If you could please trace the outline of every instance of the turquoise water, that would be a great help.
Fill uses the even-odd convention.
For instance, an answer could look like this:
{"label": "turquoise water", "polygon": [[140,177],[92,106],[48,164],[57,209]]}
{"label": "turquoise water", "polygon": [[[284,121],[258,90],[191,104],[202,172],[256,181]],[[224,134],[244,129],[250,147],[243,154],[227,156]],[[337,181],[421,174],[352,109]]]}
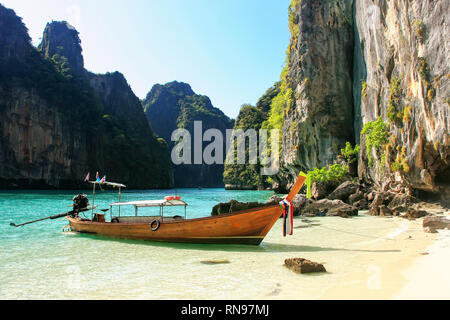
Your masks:
{"label": "turquoise water", "polygon": [[[59,274],[68,267],[72,266],[72,262],[81,259],[84,252],[91,254],[97,248],[109,243],[114,247],[115,242],[100,242],[95,238],[86,237],[62,233],[62,229],[68,222],[63,218],[56,220],[48,220],[18,228],[13,228],[8,225],[12,222],[17,224],[69,211],[73,196],[84,192],[70,191],[27,191],[13,192],[1,191],[0,199],[0,297],[15,298],[36,298],[45,297],[52,285],[48,289],[42,288],[41,294],[35,288],[36,282],[45,287],[43,274],[51,277],[52,272]],[[220,202],[226,202],[232,199],[245,202],[250,201],[259,201],[264,202],[274,193],[269,191],[226,191],[222,189],[183,189],[178,191],[172,190],[126,191],[122,193],[121,201],[151,200],[162,199],[166,196],[178,194],[185,201],[189,204],[187,211],[188,218],[196,218],[209,216],[213,206]],[[95,197],[95,205],[100,209],[109,208],[109,204],[118,200],[117,189],[103,192],[97,190]],[[184,216],[184,208],[168,208],[164,211],[166,216],[180,215]],[[121,213],[134,215],[134,207],[127,208],[123,207]],[[158,209],[142,209],[144,215],[149,211],[158,214]],[[92,203],[92,193],[86,192],[91,203]],[[20,287],[13,284],[19,278]],[[85,215],[90,218],[89,212]]]}
{"label": "turquoise water", "polygon": [[[299,217],[294,220],[294,236],[283,238],[281,220],[277,222],[260,246],[176,244],[104,239],[100,237],[61,232],[67,221],[63,219],[42,222],[15,229],[8,225],[12,222],[19,223],[67,211],[76,192],[36,191],[18,192],[0,192],[0,299],[224,299],[312,299],[321,297],[323,291],[360,267],[356,259],[360,255],[370,255],[375,260],[381,255],[398,254],[394,251],[376,251],[367,249],[398,229],[403,221],[365,216],[347,219],[337,217],[304,219]],[[233,199],[240,201],[266,201],[274,193],[266,191],[226,191],[222,189],[182,189],[177,192],[188,204],[188,218],[209,216],[213,205]],[[329,273],[310,276],[295,274],[283,266],[285,258],[301,257],[324,263]],[[132,191],[123,193],[122,201],[161,199],[174,191]],[[117,201],[117,192],[96,193],[96,204],[100,209],[109,207],[109,203]],[[228,260],[227,264],[207,264],[207,260]],[[166,213],[184,215],[184,209]]]}

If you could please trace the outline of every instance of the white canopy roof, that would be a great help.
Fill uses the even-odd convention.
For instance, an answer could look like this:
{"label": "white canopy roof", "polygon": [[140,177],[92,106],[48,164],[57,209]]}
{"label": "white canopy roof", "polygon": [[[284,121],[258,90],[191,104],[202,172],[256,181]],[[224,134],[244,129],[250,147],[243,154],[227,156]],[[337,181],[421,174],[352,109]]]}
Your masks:
{"label": "white canopy roof", "polygon": [[126,186],[122,184],[119,183],[107,182],[90,181],[89,183],[94,184],[102,185],[106,185],[114,187],[126,188]]}
{"label": "white canopy roof", "polygon": [[112,203],[111,206],[122,206],[131,205],[137,207],[151,207],[172,206],[187,206],[187,203],[181,200],[144,200],[146,201],[142,201],[124,202]]}

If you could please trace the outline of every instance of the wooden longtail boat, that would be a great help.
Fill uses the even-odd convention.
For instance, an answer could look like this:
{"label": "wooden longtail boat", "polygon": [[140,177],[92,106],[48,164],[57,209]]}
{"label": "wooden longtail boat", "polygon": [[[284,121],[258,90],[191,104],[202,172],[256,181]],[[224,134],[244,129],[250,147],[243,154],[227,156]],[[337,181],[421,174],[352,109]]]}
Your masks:
{"label": "wooden longtail boat", "polygon": [[[182,206],[187,207],[186,203],[177,198],[164,200],[128,202],[124,203],[120,202],[111,204],[111,212],[114,207],[129,206],[134,206],[136,211],[136,217],[114,217],[111,213],[111,222],[107,222],[102,219],[103,215],[96,214],[94,220],[89,220],[78,217],[69,216],[68,218],[72,231],[108,237],[126,239],[134,239],[165,242],[198,243],[237,244],[259,245],[283,213],[279,205],[272,205],[223,215],[194,219],[184,219],[180,217],[167,218],[163,217],[164,207],[173,206]],[[160,217],[138,217],[138,209],[144,207],[160,207]],[[306,177],[300,176],[286,199],[291,202],[298,193],[305,182]],[[95,193],[95,182],[94,184],[94,195]]]}

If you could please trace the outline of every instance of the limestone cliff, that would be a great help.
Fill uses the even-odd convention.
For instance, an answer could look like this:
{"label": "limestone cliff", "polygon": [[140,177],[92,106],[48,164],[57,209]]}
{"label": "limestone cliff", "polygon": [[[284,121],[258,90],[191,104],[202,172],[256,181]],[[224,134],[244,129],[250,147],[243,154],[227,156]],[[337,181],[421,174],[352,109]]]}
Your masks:
{"label": "limestone cliff", "polygon": [[[214,107],[208,97],[196,94],[188,84],[175,81],[164,85],[157,84],[153,87],[143,102],[146,114],[152,126],[156,133],[167,141],[171,151],[175,144],[171,140],[172,132],[178,128],[182,128],[186,129],[190,132],[192,140],[192,146],[194,146],[194,121],[201,121],[203,132],[209,129],[218,129],[226,138],[226,129],[233,129],[233,121],[228,118],[220,109]],[[223,178],[224,164],[218,164],[208,165],[204,164],[184,164],[174,166],[174,179],[176,187],[219,187],[223,186]],[[204,148],[209,143],[202,143]],[[194,158],[192,154],[192,163],[194,163]]]}
{"label": "limestone cliff", "polygon": [[54,22],[48,23],[44,31],[42,41],[38,48],[46,59],[56,59],[62,57],[66,57],[68,65],[75,74],[80,74],[85,72],[84,65],[84,60],[82,54],[81,42],[78,36],[77,30],[67,22],[52,21]]}
{"label": "limestone cliff", "polygon": [[77,32],[65,22],[54,22],[47,25],[39,51],[31,45],[26,28],[14,12],[0,5],[0,188],[18,187],[27,188],[77,188],[85,186],[82,181],[86,172],[106,174],[108,179],[126,183],[129,187],[146,188],[166,188],[172,185],[167,145],[155,136],[144,114],[139,100],[133,93],[123,77],[117,73],[110,75],[92,75],[84,69],[80,43]]}
{"label": "limestone cliff", "polygon": [[332,164],[346,142],[361,143],[361,154],[359,164],[359,175],[361,179],[370,180],[384,188],[391,182],[399,182],[408,188],[435,192],[448,190],[450,178],[449,171],[449,84],[448,31],[450,2],[443,0],[394,0],[390,1],[374,0],[346,0],[342,1],[320,0],[293,0],[289,12],[289,23],[292,36],[288,51],[287,67],[281,76],[286,96],[283,111],[283,144],[282,171],[277,178],[282,182],[287,180],[286,189],[300,170],[307,170]]}
{"label": "limestone cliff", "polygon": [[[354,14],[356,39],[355,44],[354,85],[355,113],[360,115],[355,124],[358,133],[363,125],[380,117],[384,120],[391,135],[385,150],[371,150],[375,159],[374,165],[369,164],[366,153],[362,152],[359,169],[361,177],[369,176],[381,185],[392,172],[397,180],[404,180],[415,189],[431,191],[439,191],[449,187],[450,179],[449,163],[450,159],[449,147],[450,111],[449,105],[450,89],[450,67],[448,34],[450,2],[443,0],[424,0],[408,1],[404,0],[382,1],[359,0],[355,2]],[[367,148],[366,137],[362,136],[362,150]]]}
{"label": "limestone cliff", "polygon": [[287,66],[283,80],[292,93],[284,110],[283,137],[282,172],[278,180],[282,183],[293,182],[296,174],[300,170],[306,171],[316,167],[322,167],[331,163],[347,141],[354,142],[353,119],[352,74],[353,33],[352,12],[352,0],[336,1],[303,0],[293,2],[290,8],[290,25],[292,36],[288,51]]}

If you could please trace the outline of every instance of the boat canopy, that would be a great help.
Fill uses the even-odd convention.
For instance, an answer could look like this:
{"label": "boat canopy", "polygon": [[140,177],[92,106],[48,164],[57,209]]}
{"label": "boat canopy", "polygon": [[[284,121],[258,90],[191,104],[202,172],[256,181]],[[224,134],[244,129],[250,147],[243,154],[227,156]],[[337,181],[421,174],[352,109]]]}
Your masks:
{"label": "boat canopy", "polygon": [[144,201],[123,202],[113,203],[109,206],[128,206],[126,205],[135,206],[136,208],[147,207],[169,207],[182,206],[186,207],[188,204],[185,202],[181,200],[148,200]]}
{"label": "boat canopy", "polygon": [[126,188],[126,185],[120,184],[121,183],[108,182],[90,181],[89,183],[96,185],[105,185],[115,187],[122,188]]}

